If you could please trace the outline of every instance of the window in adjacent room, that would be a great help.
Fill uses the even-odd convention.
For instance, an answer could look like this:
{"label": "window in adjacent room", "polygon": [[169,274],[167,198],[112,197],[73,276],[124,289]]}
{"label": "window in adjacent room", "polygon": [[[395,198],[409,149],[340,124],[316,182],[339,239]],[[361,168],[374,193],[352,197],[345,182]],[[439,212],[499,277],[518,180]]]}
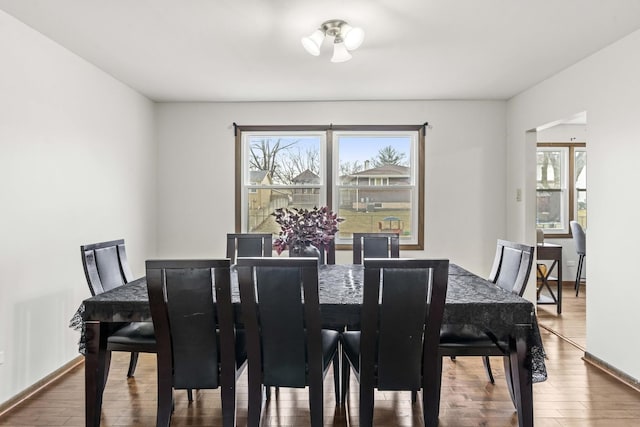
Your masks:
{"label": "window in adjacent room", "polygon": [[586,229],[587,198],[586,175],[586,149],[584,143],[572,143],[568,144],[556,143],[539,143],[537,149],[536,181],[537,185],[537,227],[543,229],[546,235],[552,235],[556,237],[570,237],[569,222],[575,219]]}
{"label": "window in adjacent room", "polygon": [[237,162],[238,167],[236,205],[237,229],[242,232],[270,232],[276,234],[280,231],[271,214],[278,208],[310,208],[327,205],[345,219],[336,238],[337,245],[351,245],[353,232],[395,232],[400,234],[402,248],[407,249],[423,249],[423,227],[424,135],[422,126],[384,126],[296,127],[292,126],[270,127],[239,127],[237,135]]}

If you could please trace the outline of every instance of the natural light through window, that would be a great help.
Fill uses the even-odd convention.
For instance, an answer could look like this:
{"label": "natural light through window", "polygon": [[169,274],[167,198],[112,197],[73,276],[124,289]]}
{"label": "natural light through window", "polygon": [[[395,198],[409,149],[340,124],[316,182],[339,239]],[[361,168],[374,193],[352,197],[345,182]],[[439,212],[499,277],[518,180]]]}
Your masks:
{"label": "natural light through window", "polygon": [[337,164],[334,177],[336,188],[334,195],[334,204],[338,209],[339,216],[345,218],[337,238],[337,242],[350,241],[354,232],[391,232],[400,234],[401,239],[409,243],[416,243],[417,211],[414,207],[416,196],[416,158],[417,132],[392,133],[378,133],[334,132],[334,150]]}
{"label": "natural light through window", "polygon": [[258,127],[239,127],[237,138],[237,165],[240,170],[236,180],[237,197],[236,202],[237,228],[239,232],[278,234],[279,228],[271,214],[278,208],[311,208],[327,206],[345,220],[340,225],[340,230],[336,237],[336,245],[351,245],[353,232],[391,232],[400,234],[402,246],[406,249],[422,249],[423,204],[421,191],[424,175],[419,166],[424,164],[424,136],[420,126],[376,126],[369,129],[364,126],[346,126],[339,128],[276,126],[262,129]]}
{"label": "natural light through window", "polygon": [[242,229],[252,233],[278,233],[279,227],[271,214],[278,208],[310,208],[326,205],[325,186],[325,132],[307,133],[286,133],[246,132],[244,136],[243,148],[245,153],[243,202],[244,210]]}
{"label": "natural light through window", "polygon": [[583,143],[566,144],[556,143],[540,143],[537,149],[536,181],[537,185],[537,227],[544,230],[545,234],[569,237],[569,221],[576,219],[585,229],[587,220],[586,149]]}

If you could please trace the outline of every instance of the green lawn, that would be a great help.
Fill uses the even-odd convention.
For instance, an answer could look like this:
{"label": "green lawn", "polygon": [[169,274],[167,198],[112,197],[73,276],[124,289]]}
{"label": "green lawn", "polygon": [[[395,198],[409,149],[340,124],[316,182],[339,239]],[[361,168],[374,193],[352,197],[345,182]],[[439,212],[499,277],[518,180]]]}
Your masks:
{"label": "green lawn", "polygon": [[[338,215],[346,220],[339,225],[341,238],[347,237],[356,232],[380,232],[378,223],[381,222],[385,228],[389,226],[389,221],[383,221],[387,217],[398,217],[403,223],[403,230],[400,234],[409,234],[411,225],[410,214],[409,210],[382,210],[371,212],[356,211],[345,209],[341,209]],[[392,221],[393,226],[396,227],[397,221]]]}
{"label": "green lawn", "polygon": [[[410,212],[407,210],[382,210],[371,212],[354,211],[347,209],[341,209],[338,215],[346,220],[341,222],[339,227],[340,231],[340,237],[349,239],[352,233],[359,232],[363,233],[370,232],[379,232],[378,222],[382,222],[384,227],[388,227],[389,221],[383,221],[387,217],[398,217],[403,223],[404,227],[401,234],[409,234],[411,230]],[[279,227],[275,222],[273,217],[269,217],[262,224],[250,232],[259,233],[270,233],[277,235],[279,231]],[[393,221],[392,224],[397,224],[397,221]]]}

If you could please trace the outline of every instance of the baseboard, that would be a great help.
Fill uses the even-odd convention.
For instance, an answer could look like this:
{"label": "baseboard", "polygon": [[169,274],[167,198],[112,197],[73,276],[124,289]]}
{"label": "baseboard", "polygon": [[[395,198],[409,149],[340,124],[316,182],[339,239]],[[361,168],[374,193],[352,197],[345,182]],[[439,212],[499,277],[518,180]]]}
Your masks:
{"label": "baseboard", "polygon": [[584,352],[583,360],[591,365],[600,369],[604,372],[612,376],[635,390],[640,392],[640,381],[623,372],[600,359],[593,355],[588,352]]}
{"label": "baseboard", "polygon": [[30,386],[7,401],[0,404],[0,417],[1,417],[26,400],[36,394],[42,391],[46,388],[54,383],[71,370],[84,362],[84,356],[80,355],[45,377]]}

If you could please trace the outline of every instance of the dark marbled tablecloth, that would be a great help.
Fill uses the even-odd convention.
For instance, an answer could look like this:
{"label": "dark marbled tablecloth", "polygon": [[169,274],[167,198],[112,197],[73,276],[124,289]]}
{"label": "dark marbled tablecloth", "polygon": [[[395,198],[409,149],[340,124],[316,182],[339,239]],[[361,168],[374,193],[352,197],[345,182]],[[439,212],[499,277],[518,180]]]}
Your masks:
{"label": "dark marbled tablecloth", "polygon": [[[526,335],[529,351],[529,362],[532,368],[533,382],[544,381],[547,377],[544,361],[545,356],[533,304],[454,264],[450,264],[447,294],[443,323],[453,325],[472,325],[501,339],[520,334]],[[323,322],[329,325],[346,325],[357,326],[359,322],[362,297],[363,267],[360,265],[342,264],[320,265],[319,270],[319,295]],[[95,320],[113,322],[151,321],[145,277],[140,278],[125,285],[85,300],[72,319],[70,327],[81,330],[85,320]],[[235,309],[239,310],[239,295],[236,276],[232,273],[232,298]],[[84,335],[80,343],[81,354],[84,349]]]}

